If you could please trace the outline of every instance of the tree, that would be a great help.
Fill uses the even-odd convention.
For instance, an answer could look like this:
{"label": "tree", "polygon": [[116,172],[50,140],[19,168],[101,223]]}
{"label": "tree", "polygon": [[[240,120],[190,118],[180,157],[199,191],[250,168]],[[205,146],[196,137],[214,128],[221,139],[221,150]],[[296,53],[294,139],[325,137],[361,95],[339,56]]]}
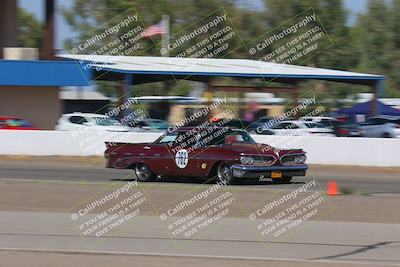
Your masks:
{"label": "tree", "polygon": [[400,95],[397,89],[399,88],[399,70],[400,62],[399,58],[400,52],[396,39],[398,38],[400,29],[398,28],[399,24],[397,11],[399,11],[399,1],[395,1],[393,4],[389,5],[384,1],[374,0],[370,0],[368,6],[368,13],[360,15],[354,29],[357,38],[354,41],[356,45],[359,58],[357,70],[361,72],[367,72],[381,74],[389,77],[389,80],[385,83],[384,96],[393,96]]}
{"label": "tree", "polygon": [[28,47],[39,48],[41,47],[42,33],[43,32],[41,23],[36,19],[33,15],[22,8],[18,8],[18,12],[19,30],[19,42],[22,47]]}

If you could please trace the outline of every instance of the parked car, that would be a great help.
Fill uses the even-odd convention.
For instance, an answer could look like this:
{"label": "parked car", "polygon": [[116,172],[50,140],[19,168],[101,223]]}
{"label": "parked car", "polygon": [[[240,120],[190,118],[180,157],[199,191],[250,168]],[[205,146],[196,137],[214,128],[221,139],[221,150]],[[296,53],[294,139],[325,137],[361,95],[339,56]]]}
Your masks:
{"label": "parked car", "polygon": [[105,152],[106,168],[133,169],[139,181],[151,181],[158,177],[182,176],[208,178],[215,177],[221,182],[231,184],[238,179],[257,179],[262,180],[269,179],[276,183],[288,183],[295,176],[305,176],[308,167],[305,163],[306,154],[302,149],[279,150],[265,144],[257,144],[246,131],[227,127],[208,127],[204,128],[184,127],[172,132],[168,131],[154,142],[137,144],[127,143],[106,143],[107,148]]}
{"label": "parked car", "polygon": [[55,128],[56,130],[69,131],[105,131],[122,132],[126,132],[130,131],[130,128],[121,124],[121,123],[116,120],[105,115],[88,113],[81,113],[77,112],[75,113],[63,114],[60,118]]}
{"label": "parked car", "polygon": [[359,137],[361,136],[358,126],[359,128],[359,125],[355,123],[349,122],[341,122],[339,121],[334,124],[334,129],[336,136],[341,137]]}
{"label": "parked car", "polygon": [[0,119],[0,130],[39,130],[39,129],[35,127],[29,122],[28,122],[25,120],[15,117],[5,116],[1,116]]}
{"label": "parked car", "polygon": [[300,121],[285,121],[279,122],[273,125],[270,130],[276,135],[285,136],[310,136],[308,135],[317,136],[335,136],[333,129],[329,129],[320,124],[316,123],[299,120]]}
{"label": "parked car", "polygon": [[339,120],[333,117],[317,116],[313,117],[309,116],[304,116],[306,117],[302,117],[301,120],[304,121],[318,123],[322,125],[327,128],[331,128],[333,129],[335,123]]}
{"label": "parked car", "polygon": [[376,116],[368,118],[366,122],[360,124],[359,128],[360,132],[363,137],[371,137],[394,138],[400,138],[400,118],[392,116]]}

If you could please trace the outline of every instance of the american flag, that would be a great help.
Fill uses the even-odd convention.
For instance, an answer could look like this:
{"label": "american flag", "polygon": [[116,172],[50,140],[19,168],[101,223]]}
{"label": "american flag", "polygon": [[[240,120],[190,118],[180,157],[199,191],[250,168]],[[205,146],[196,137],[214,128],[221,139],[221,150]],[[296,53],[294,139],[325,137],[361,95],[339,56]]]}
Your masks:
{"label": "american flag", "polygon": [[162,24],[164,23],[160,22],[159,23],[151,26],[145,29],[143,33],[143,37],[147,38],[150,37],[155,36],[162,35],[166,33],[166,29],[165,28]]}

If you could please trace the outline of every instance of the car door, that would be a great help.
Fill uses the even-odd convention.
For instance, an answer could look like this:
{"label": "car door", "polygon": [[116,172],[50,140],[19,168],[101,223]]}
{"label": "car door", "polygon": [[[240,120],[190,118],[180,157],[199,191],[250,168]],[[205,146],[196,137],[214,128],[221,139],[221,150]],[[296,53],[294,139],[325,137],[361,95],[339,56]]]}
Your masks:
{"label": "car door", "polygon": [[371,120],[371,123],[372,124],[368,125],[368,129],[369,137],[381,137],[384,130],[383,128],[384,121],[378,118],[375,118]]}
{"label": "car door", "polygon": [[194,146],[197,139],[196,135],[194,136],[187,136],[184,131],[179,134],[177,139],[173,142],[165,145],[166,152],[166,156],[164,158],[164,165],[163,169],[166,176],[198,176],[197,172],[198,170],[198,162],[195,156],[198,152],[198,148]]}
{"label": "car door", "polygon": [[373,137],[375,129],[374,131],[374,129],[376,125],[375,123],[375,119],[373,118],[371,118],[364,122],[365,123],[360,124],[359,128],[361,129],[362,136],[367,137]]}

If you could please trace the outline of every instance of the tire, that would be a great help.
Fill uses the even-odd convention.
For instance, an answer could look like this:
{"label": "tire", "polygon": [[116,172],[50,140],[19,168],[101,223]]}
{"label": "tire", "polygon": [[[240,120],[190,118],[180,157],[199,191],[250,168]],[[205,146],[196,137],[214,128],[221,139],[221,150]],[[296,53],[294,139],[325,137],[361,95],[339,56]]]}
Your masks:
{"label": "tire", "polygon": [[139,163],[135,165],[135,169],[134,169],[137,180],[141,181],[142,182],[146,182],[153,181],[155,176],[155,175],[150,169],[148,165],[144,163]]}
{"label": "tire", "polygon": [[220,163],[217,169],[217,178],[219,182],[226,184],[233,184],[235,183],[235,179],[233,176],[232,170],[231,166],[227,163],[225,162],[221,162],[223,163]]}
{"label": "tire", "polygon": [[291,182],[292,177],[284,177],[282,178],[272,178],[272,182],[275,184],[287,184]]}
{"label": "tire", "polygon": [[383,136],[381,137],[386,138],[391,138],[390,134],[389,133],[385,133],[381,135]]}

